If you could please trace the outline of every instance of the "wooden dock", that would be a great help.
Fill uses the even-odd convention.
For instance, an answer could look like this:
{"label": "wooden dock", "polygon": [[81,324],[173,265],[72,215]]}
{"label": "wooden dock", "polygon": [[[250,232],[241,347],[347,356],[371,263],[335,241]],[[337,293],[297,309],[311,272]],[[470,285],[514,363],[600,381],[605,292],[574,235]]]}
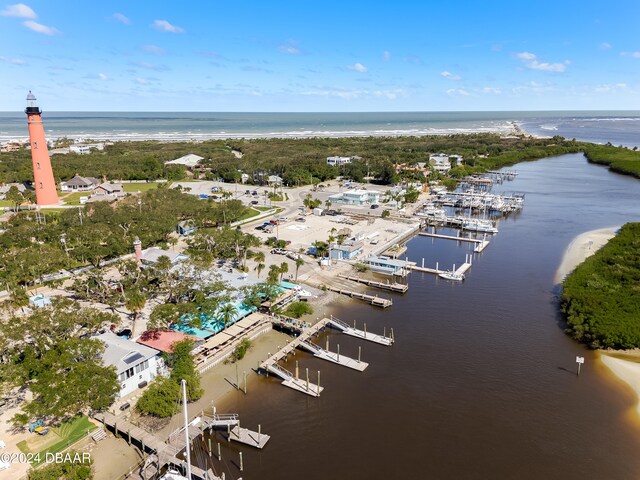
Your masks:
{"label": "wooden dock", "polygon": [[297,367],[295,374],[278,364],[278,361],[287,359],[289,354],[293,353],[297,347],[309,351],[319,358],[360,371],[364,370],[369,364],[339,354],[328,351],[309,341],[310,337],[327,327],[332,327],[339,330],[344,334],[387,346],[391,346],[394,342],[393,335],[388,337],[371,333],[366,331],[366,323],[364,331],[352,327],[332,316],[328,318],[324,318],[312,326],[301,331],[299,335],[273,355],[269,355],[267,359],[259,364],[259,371],[272,373],[283,380],[282,385],[314,397],[318,397],[324,389],[321,385],[310,382],[307,369],[305,379],[301,379]]}
{"label": "wooden dock", "polygon": [[[160,468],[165,465],[173,465],[181,467],[185,464],[184,460],[177,457],[180,451],[184,449],[185,441],[184,436],[177,435],[182,439],[177,444],[173,445],[165,442],[154,435],[140,428],[133,425],[125,419],[114,415],[108,412],[100,412],[93,415],[95,419],[101,422],[108,428],[112,429],[116,434],[128,439],[129,442],[135,441],[140,447],[143,452],[150,452],[155,454]],[[192,477],[201,480],[220,480],[211,469],[206,471],[192,465]],[[197,427],[189,425],[189,435],[191,440],[203,432]],[[139,474],[139,478],[143,479],[151,478],[144,469]],[[154,463],[144,464],[147,466],[152,467]]]}
{"label": "wooden dock", "polygon": [[486,238],[482,239],[475,239],[467,237],[453,236],[432,233],[426,232],[418,232],[420,233],[417,235],[433,238],[452,240],[456,241],[472,243],[476,244],[474,248],[474,252],[479,253],[483,251],[489,244],[489,242]]}
{"label": "wooden dock", "polygon": [[327,286],[328,290],[357,299],[364,301],[374,306],[385,308],[390,307],[393,303],[391,299],[387,299],[376,296],[358,292],[348,290],[337,287]]}
{"label": "wooden dock", "polygon": [[391,283],[387,281],[386,283],[373,280],[370,280],[350,275],[340,274],[339,277],[352,281],[360,283],[373,287],[385,290],[402,293],[406,293],[408,290],[408,285],[396,282]]}
{"label": "wooden dock", "polygon": [[233,441],[247,445],[255,448],[262,449],[270,439],[270,436],[259,432],[255,432],[245,428],[242,428],[238,425],[230,430],[226,435],[227,441]]}

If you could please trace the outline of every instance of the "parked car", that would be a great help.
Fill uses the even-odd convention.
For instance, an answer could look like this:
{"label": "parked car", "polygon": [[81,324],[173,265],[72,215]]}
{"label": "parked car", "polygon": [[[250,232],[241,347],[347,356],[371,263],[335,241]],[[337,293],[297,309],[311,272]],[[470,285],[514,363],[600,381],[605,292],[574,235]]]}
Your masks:
{"label": "parked car", "polygon": [[378,204],[372,204],[370,208],[372,209],[376,209],[380,207],[379,206]]}
{"label": "parked car", "polygon": [[250,190],[246,190],[245,193],[245,195],[250,195],[251,191]]}
{"label": "parked car", "polygon": [[258,194],[258,192],[254,190],[254,191],[250,193],[254,196],[257,196]]}
{"label": "parked car", "polygon": [[303,223],[307,221],[306,220],[304,217],[299,217],[295,219],[295,221]]}
{"label": "parked car", "polygon": [[286,254],[287,258],[288,258],[292,260],[296,260],[300,258],[300,255],[294,252],[289,252]]}
{"label": "parked car", "polygon": [[260,201],[255,200],[251,201],[252,206],[253,205],[256,205],[260,203],[258,202]]}

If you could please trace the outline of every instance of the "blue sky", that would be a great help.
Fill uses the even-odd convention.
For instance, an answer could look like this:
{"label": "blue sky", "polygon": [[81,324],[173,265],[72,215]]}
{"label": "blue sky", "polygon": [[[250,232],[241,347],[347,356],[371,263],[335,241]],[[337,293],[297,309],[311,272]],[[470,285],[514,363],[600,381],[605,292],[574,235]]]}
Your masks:
{"label": "blue sky", "polygon": [[640,109],[640,3],[635,0],[584,1],[414,1],[243,1],[193,0],[186,2],[43,0],[0,4],[0,111],[23,110],[27,91],[33,89],[43,109],[54,111],[389,111]]}

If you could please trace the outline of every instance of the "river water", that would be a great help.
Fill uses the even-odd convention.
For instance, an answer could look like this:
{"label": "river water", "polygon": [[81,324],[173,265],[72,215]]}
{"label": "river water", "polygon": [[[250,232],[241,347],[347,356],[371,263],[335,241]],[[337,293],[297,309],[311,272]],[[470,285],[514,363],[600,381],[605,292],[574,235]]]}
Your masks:
{"label": "river water", "polygon": [[[515,181],[503,183],[501,189],[526,193],[526,205],[521,213],[498,224],[500,232],[482,254],[477,254],[463,284],[453,284],[428,274],[411,273],[407,295],[393,295],[394,305],[385,311],[355,303],[334,312],[344,321],[366,323],[368,331],[380,332],[393,327],[397,344],[388,348],[328,332],[333,350],[339,342],[342,354],[356,356],[359,344],[370,367],[362,373],[326,363],[300,351],[297,355],[303,373],[308,366],[313,382],[319,369],[325,390],[320,398],[311,398],[280,385],[276,378],[263,378],[253,384],[248,395],[233,394],[223,409],[240,413],[245,427],[260,425],[272,438],[262,452],[244,448],[244,473],[236,469],[238,447],[224,445],[225,466],[214,461],[215,469],[246,479],[509,479],[627,479],[640,477],[640,422],[634,421],[634,395],[610,375],[595,355],[563,334],[553,278],[564,251],[576,234],[640,219],[640,182],[588,163],[579,153],[514,166],[520,174]],[[423,256],[427,265],[461,263],[470,247],[419,236],[409,242],[407,256],[420,263]],[[586,358],[580,377],[575,374],[576,354]],[[293,359],[286,366],[293,371]]]}

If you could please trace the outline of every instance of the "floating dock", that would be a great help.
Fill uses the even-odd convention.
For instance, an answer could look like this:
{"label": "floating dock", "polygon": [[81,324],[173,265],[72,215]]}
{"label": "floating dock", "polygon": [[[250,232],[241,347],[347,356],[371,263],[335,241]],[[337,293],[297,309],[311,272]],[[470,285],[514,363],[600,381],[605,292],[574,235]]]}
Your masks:
{"label": "floating dock", "polygon": [[270,438],[270,436],[259,432],[255,432],[245,428],[241,428],[239,425],[230,429],[226,434],[227,441],[233,441],[247,445],[255,448],[262,449],[266,444]]}
{"label": "floating dock", "polygon": [[424,267],[424,259],[421,266],[416,266],[416,265],[409,267],[414,271],[439,275],[439,274],[452,272],[457,275],[461,275],[465,273],[470,269],[472,265],[471,261],[472,259],[472,255],[468,254],[465,259],[465,261],[460,267],[456,269],[454,265],[452,270],[445,270],[439,269],[439,265],[437,262],[435,268]]}
{"label": "floating dock", "polygon": [[475,243],[474,252],[479,253],[483,251],[489,244],[489,242],[486,238],[486,233],[485,238],[481,239],[475,239],[467,237],[453,236],[432,233],[426,232],[419,232],[418,235],[433,238],[452,240],[463,242],[471,243]]}
{"label": "floating dock", "polygon": [[302,341],[299,346],[300,348],[312,353],[315,357],[359,371],[363,371],[368,367],[368,363],[342,355],[338,352],[332,352],[310,341]]}
{"label": "floating dock", "polygon": [[259,371],[269,372],[283,380],[282,385],[314,397],[319,397],[324,388],[319,385],[319,379],[317,384],[310,382],[307,368],[304,380],[300,378],[297,366],[295,374],[278,364],[279,360],[286,360],[289,354],[293,353],[297,347],[308,351],[318,358],[362,372],[369,364],[343,355],[338,352],[334,353],[309,341],[310,337],[326,327],[332,327],[347,335],[383,345],[390,346],[394,343],[393,330],[391,330],[391,337],[371,333],[366,331],[366,323],[363,330],[359,330],[343,322],[335,317],[330,318],[324,318],[312,326],[300,331],[299,335],[277,352],[259,364]]}
{"label": "floating dock", "polygon": [[358,292],[348,290],[337,287],[327,286],[326,288],[331,291],[357,299],[364,301],[368,303],[373,306],[384,308],[390,307],[393,303],[391,299],[387,299],[376,296]]}
{"label": "floating dock", "polygon": [[356,276],[340,274],[339,277],[352,281],[364,284],[372,287],[395,292],[404,293],[408,292],[408,285],[396,282],[391,283],[389,282],[381,282],[373,280],[364,279]]}

